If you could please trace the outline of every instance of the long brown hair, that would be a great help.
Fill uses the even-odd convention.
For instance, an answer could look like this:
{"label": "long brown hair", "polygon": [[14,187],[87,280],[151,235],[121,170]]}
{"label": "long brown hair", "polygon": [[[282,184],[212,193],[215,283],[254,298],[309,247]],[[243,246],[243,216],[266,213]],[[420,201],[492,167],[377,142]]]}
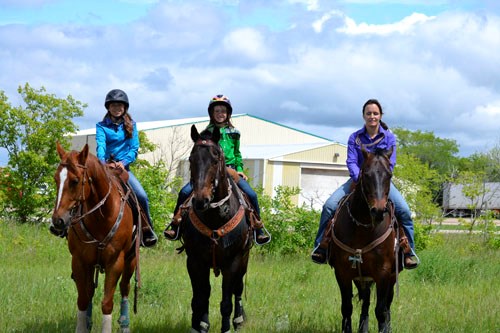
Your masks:
{"label": "long brown hair", "polygon": [[[131,116],[128,112],[128,110],[125,110],[124,115],[123,113],[122,118],[124,123],[125,137],[128,138],[132,138],[133,136],[133,121]],[[103,120],[104,120],[107,118],[111,119],[111,117],[109,111],[108,111],[104,117]]]}

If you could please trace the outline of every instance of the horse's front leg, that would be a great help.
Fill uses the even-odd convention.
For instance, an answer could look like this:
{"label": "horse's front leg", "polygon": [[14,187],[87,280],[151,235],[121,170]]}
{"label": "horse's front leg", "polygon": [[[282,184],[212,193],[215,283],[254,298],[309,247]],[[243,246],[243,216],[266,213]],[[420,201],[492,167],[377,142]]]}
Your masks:
{"label": "horse's front leg", "polygon": [[358,329],[358,333],[368,333],[369,315],[370,298],[372,281],[365,281],[361,282],[359,281],[355,281],[355,284],[358,290],[359,299],[362,301],[362,304]]}
{"label": "horse's front leg", "polygon": [[242,295],[244,287],[244,277],[247,271],[249,254],[249,249],[244,255],[243,255],[239,263],[240,268],[237,275],[234,280],[233,287],[234,303],[235,301],[234,307],[233,326],[236,331],[242,326],[246,319],[246,317],[242,301]]}
{"label": "horse's front leg", "polygon": [[111,265],[105,268],[104,293],[101,308],[103,316],[102,321],[102,333],[111,333],[112,329],[112,314],[114,303],[113,299],[117,284],[120,277],[123,271],[124,267],[124,257],[123,253],[120,253],[117,258],[115,262]]}
{"label": "horse's front leg", "polygon": [[392,278],[381,279],[381,280],[377,285],[377,304],[375,309],[375,313],[378,321],[378,326],[379,332],[387,333],[391,332],[391,316],[390,309],[393,298],[394,290],[393,291],[394,283]]}
{"label": "horse's front leg", "polygon": [[93,275],[93,266],[84,265],[77,257],[73,256],[72,259],[72,279],[74,280],[77,290],[78,295],[77,300],[77,308],[78,306],[77,318],[76,333],[86,333],[91,331],[92,325],[92,299],[94,294]]}
{"label": "horse's front leg", "polygon": [[341,302],[342,324],[342,333],[352,333],[352,325],[351,318],[353,309],[352,300],[352,281],[348,278],[341,276],[336,269],[335,273],[338,285],[340,289],[341,295]]}
{"label": "horse's front leg", "polygon": [[126,333],[129,332],[130,317],[129,314],[129,304],[128,297],[130,289],[130,281],[135,270],[136,264],[136,258],[134,255],[132,258],[128,258],[125,262],[124,270],[122,276],[120,283],[120,290],[122,298],[120,306],[120,317],[118,321],[120,325],[122,333]]}
{"label": "horse's front leg", "polygon": [[209,299],[211,290],[210,281],[210,268],[209,264],[202,261],[197,261],[194,257],[193,259],[194,254],[187,254],[187,267],[191,282],[193,296],[191,301],[192,315],[191,323],[192,327],[192,331],[203,333],[208,331],[210,326],[209,321]]}

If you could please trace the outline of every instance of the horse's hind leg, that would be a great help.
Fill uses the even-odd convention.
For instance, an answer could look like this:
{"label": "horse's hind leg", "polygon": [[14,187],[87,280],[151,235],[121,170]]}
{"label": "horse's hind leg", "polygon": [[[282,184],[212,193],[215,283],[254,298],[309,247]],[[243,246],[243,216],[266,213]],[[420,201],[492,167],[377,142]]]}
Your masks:
{"label": "horse's hind leg", "polygon": [[370,298],[371,290],[371,286],[373,282],[364,282],[354,281],[357,288],[360,301],[362,302],[361,312],[359,321],[358,332],[361,333],[368,333],[369,315]]}
{"label": "horse's hind leg", "polygon": [[233,293],[235,297],[233,324],[234,329],[237,330],[241,327],[246,319],[246,317],[242,301],[242,295],[244,287],[244,283],[243,280],[247,270],[249,253],[247,253],[243,260],[241,264],[242,269],[239,277],[235,281],[233,288]]}
{"label": "horse's hind leg", "polygon": [[187,267],[191,282],[193,295],[191,303],[192,313],[191,325],[193,330],[197,332],[208,332],[210,326],[208,317],[209,311],[209,299],[211,290],[210,281],[210,267],[202,262],[198,262],[192,258],[192,256],[188,255],[187,260]]}
{"label": "horse's hind leg", "polygon": [[129,302],[128,297],[130,289],[130,281],[135,270],[136,264],[136,256],[129,258],[125,261],[124,271],[120,283],[120,291],[122,299],[120,305],[120,316],[118,321],[120,325],[121,331],[123,333],[129,332],[130,317],[129,314]]}

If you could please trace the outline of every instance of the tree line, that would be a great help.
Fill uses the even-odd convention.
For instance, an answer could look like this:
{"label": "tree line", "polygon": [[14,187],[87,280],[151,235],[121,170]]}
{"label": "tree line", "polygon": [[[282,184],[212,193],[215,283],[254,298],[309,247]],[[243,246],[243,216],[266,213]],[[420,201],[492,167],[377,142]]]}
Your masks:
{"label": "tree line", "polygon": [[[49,218],[55,200],[54,173],[59,161],[54,145],[58,140],[66,150],[71,147],[71,137],[66,133],[74,133],[79,129],[72,119],[83,116],[87,104],[75,100],[71,95],[61,98],[47,92],[45,88],[36,89],[27,84],[17,87],[23,103],[17,106],[11,105],[4,91],[0,91],[0,148],[7,152],[8,164],[0,170],[0,214],[19,223],[35,222],[39,223]],[[447,182],[474,184],[488,182],[500,182],[500,139],[489,152],[479,152],[467,157],[458,157],[459,147],[454,140],[436,137],[433,132],[413,131],[402,128],[392,128],[398,139],[398,160],[394,173],[394,181],[403,193],[421,225],[416,227],[425,233],[425,227],[441,217],[442,185]],[[300,189],[279,187],[274,198],[267,197],[260,189],[263,214],[275,240],[281,252],[294,252],[298,246],[310,246],[320,213],[304,207],[296,207],[291,204],[291,196],[299,194]],[[132,168],[150,196],[152,218],[156,221],[169,221],[182,180],[174,177],[169,173],[172,167],[159,160],[153,164],[140,159]],[[155,145],[148,141],[144,133],[140,133],[141,153],[155,151]],[[159,229],[163,223],[157,223]]]}

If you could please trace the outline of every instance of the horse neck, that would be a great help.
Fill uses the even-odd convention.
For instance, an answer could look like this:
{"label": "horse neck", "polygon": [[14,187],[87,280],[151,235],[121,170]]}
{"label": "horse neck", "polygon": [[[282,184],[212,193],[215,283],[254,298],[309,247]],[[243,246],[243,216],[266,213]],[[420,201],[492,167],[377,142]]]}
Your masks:
{"label": "horse neck", "polygon": [[112,190],[113,185],[113,181],[111,175],[107,172],[105,168],[99,161],[95,160],[90,160],[87,164],[87,172],[88,180],[90,188],[90,193],[86,201],[89,210],[90,209],[101,202],[104,198],[108,197],[101,206],[111,212],[110,207],[113,207],[113,198],[117,195],[116,191]]}

